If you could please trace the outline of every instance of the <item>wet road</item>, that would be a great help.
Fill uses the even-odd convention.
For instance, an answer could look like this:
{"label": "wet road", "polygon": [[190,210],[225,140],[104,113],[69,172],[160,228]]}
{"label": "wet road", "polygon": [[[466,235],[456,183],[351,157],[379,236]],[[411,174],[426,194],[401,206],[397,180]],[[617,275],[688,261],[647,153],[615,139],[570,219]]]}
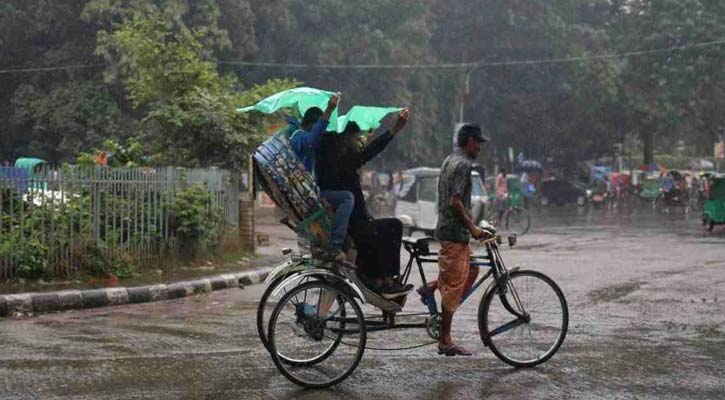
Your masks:
{"label": "wet road", "polygon": [[[725,390],[725,232],[705,236],[696,218],[660,217],[646,207],[628,213],[557,207],[534,211],[533,232],[521,238],[518,247],[502,252],[509,266],[517,264],[542,271],[556,280],[565,292],[570,307],[570,332],[561,350],[546,364],[530,370],[515,370],[502,363],[480,343],[475,316],[480,294],[464,305],[454,319],[454,337],[476,354],[468,359],[439,357],[431,346],[403,352],[367,351],[359,368],[343,383],[327,391],[304,391],[281,377],[257,339],[254,316],[262,285],[163,302],[75,312],[0,322],[0,399],[67,398],[90,399],[257,399],[330,398],[363,399],[513,398],[526,399],[723,399]],[[430,341],[422,330],[370,333],[369,347],[397,347]],[[412,296],[405,311],[423,310],[419,302]]]}

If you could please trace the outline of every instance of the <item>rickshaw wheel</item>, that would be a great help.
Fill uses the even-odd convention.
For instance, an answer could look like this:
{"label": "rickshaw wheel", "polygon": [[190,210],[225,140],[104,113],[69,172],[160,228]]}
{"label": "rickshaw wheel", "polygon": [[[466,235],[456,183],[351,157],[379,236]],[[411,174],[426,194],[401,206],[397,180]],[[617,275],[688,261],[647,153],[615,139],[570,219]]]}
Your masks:
{"label": "rickshaw wheel", "polygon": [[311,281],[294,288],[284,295],[275,308],[269,320],[268,336],[271,356],[278,370],[290,381],[306,388],[322,388],[332,386],[346,379],[357,367],[365,350],[366,338],[366,327],[363,313],[353,296],[338,285],[317,281]]}
{"label": "rickshaw wheel", "polygon": [[[272,294],[280,283],[286,279],[289,275],[283,275],[278,277],[272,282],[268,286],[263,293],[258,305],[256,317],[257,329],[258,335],[264,346],[268,350],[270,349],[267,330],[269,320],[268,316],[273,312],[276,301],[282,297],[288,291],[286,290],[275,299],[271,299]],[[312,279],[310,276],[302,279],[301,283],[305,283]]]}

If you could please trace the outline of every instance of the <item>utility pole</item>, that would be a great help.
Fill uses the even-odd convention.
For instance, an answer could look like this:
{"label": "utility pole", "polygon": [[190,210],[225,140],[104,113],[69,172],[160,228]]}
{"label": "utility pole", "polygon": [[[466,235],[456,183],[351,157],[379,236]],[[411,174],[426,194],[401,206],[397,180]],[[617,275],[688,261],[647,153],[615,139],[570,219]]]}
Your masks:
{"label": "utility pole", "polygon": [[485,58],[480,58],[467,72],[465,78],[465,82],[464,91],[461,96],[459,114],[459,118],[458,123],[464,123],[464,115],[465,101],[470,92],[470,81],[471,75],[474,71],[480,67],[483,62],[484,62]]}

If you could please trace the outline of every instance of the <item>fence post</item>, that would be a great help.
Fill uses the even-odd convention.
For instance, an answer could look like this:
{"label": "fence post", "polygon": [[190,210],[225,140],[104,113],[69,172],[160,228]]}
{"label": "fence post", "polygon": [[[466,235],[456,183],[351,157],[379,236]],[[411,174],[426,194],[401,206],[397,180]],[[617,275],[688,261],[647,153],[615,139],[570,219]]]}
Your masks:
{"label": "fence post", "polygon": [[253,185],[253,170],[252,157],[250,156],[248,160],[248,190],[245,196],[239,196],[239,223],[238,225],[240,240],[242,248],[253,251],[255,250],[254,208]]}

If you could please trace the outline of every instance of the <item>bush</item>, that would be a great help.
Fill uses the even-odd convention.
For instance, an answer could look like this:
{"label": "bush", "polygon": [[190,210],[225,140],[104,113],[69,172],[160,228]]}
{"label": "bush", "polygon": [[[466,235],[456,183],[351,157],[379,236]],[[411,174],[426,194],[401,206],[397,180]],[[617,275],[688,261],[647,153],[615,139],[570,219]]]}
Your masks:
{"label": "bush", "polygon": [[106,277],[110,273],[121,279],[131,277],[134,269],[132,261],[129,256],[121,251],[110,249],[103,243],[99,241],[92,240],[88,241],[75,243],[72,247],[72,251],[76,260],[78,260],[77,267],[82,271],[87,272],[93,276],[100,277]]}
{"label": "bush", "polygon": [[213,205],[212,194],[200,185],[196,185],[177,192],[174,203],[171,205],[172,227],[174,235],[179,241],[182,249],[193,254],[195,250],[213,248],[218,244],[221,234],[220,214],[221,210]]}
{"label": "bush", "polygon": [[48,248],[40,241],[36,239],[28,239],[22,242],[16,240],[16,238],[5,239],[0,244],[0,258],[10,257],[14,257],[17,266],[16,273],[18,278],[31,279],[39,279],[49,275],[48,266]]}

